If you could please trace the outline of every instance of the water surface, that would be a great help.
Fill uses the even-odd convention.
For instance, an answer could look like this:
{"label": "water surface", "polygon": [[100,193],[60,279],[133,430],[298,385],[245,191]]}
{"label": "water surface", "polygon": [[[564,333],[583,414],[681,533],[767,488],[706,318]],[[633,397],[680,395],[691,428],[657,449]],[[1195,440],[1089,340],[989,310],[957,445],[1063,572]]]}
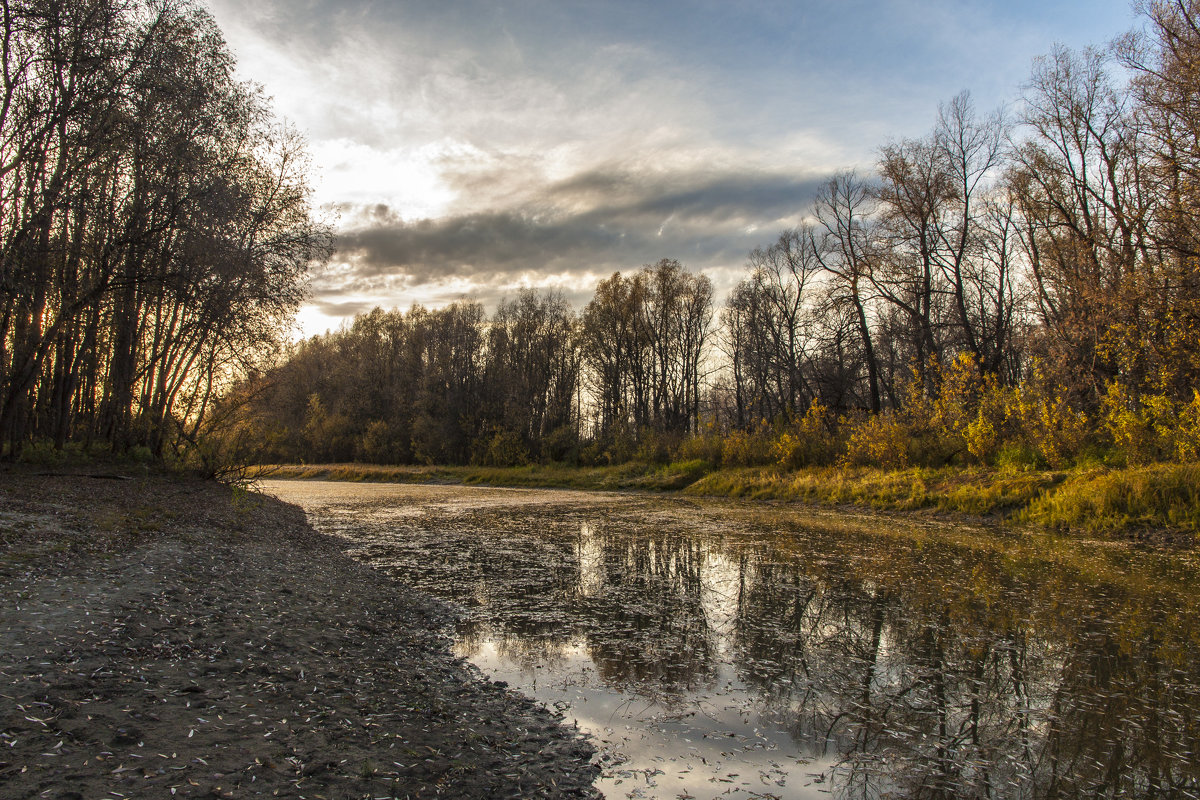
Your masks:
{"label": "water surface", "polygon": [[457,631],[457,651],[491,676],[556,708],[596,740],[604,772],[598,788],[613,798],[1200,797],[1200,630],[1196,603],[1200,572],[1193,554],[1147,552],[1101,543],[1066,545],[1045,539],[790,510],[784,507],[638,495],[437,486],[264,481],[266,491],[304,507],[315,527],[345,538],[352,555],[466,611]]}

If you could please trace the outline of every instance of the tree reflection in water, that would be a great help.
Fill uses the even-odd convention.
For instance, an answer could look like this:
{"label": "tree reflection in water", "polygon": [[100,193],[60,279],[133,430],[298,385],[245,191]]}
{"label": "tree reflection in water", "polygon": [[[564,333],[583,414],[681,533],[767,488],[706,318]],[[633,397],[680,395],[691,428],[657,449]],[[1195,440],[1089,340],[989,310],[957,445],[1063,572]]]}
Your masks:
{"label": "tree reflection in water", "polygon": [[832,788],[841,797],[991,798],[1200,797],[1200,683],[1195,568],[1188,554],[1160,554],[976,534],[870,530],[870,524],[823,523],[737,506],[625,497],[616,510],[563,505],[479,508],[406,518],[383,533],[350,532],[363,557],[472,610],[458,631],[467,650],[489,640],[507,657],[531,667],[550,667],[569,652],[586,651],[605,685],[669,708],[686,708],[693,693],[712,686],[727,665],[754,698],[759,723],[788,731],[801,753],[839,755]]}
{"label": "tree reflection in water", "polygon": [[967,547],[891,538],[854,537],[850,558],[838,558],[834,540],[814,534],[784,545],[761,540],[739,559],[742,586],[737,633],[740,672],[802,743],[835,747],[843,756],[842,784],[849,796],[876,796],[890,786],[911,797],[1185,797],[1197,794],[1196,713],[1200,706],[1197,663],[1188,655],[1196,637],[1195,605],[1187,587],[1155,585],[1156,592],[1140,591],[1136,575],[1126,574],[1119,584],[1088,582],[1068,568],[1048,569],[1049,562]]}

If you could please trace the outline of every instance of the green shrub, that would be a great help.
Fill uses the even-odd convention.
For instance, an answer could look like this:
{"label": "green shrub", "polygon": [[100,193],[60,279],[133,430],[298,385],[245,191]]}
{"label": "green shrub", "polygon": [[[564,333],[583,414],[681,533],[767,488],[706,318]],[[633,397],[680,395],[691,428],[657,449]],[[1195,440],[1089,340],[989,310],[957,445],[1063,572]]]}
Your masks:
{"label": "green shrub", "polygon": [[1019,470],[1023,471],[1044,468],[1048,465],[1038,452],[1023,440],[1004,444],[998,451],[993,459],[994,465],[1003,470]]}
{"label": "green shrub", "polygon": [[680,437],[669,433],[659,432],[649,428],[642,428],[639,434],[636,445],[632,454],[632,460],[648,464],[664,464],[669,462],[674,451],[678,449],[680,442]]}
{"label": "green shrub", "polygon": [[383,464],[393,464],[400,463],[402,447],[391,427],[388,423],[381,420],[373,420],[368,423],[364,432],[359,438],[356,450],[356,454],[359,460],[370,463]]}
{"label": "green shrub", "polygon": [[631,432],[625,429],[617,429],[598,434],[594,437],[580,450],[580,459],[583,464],[591,466],[599,466],[623,464],[633,460],[636,446],[635,440]]}
{"label": "green shrub", "polygon": [[567,424],[550,431],[543,440],[541,444],[543,459],[555,462],[575,465],[580,463],[582,459],[580,441],[574,425]]}
{"label": "green shrub", "polygon": [[699,459],[715,464],[723,463],[723,439],[714,422],[709,422],[697,433],[684,439],[677,449],[675,455],[678,460],[690,460]]}

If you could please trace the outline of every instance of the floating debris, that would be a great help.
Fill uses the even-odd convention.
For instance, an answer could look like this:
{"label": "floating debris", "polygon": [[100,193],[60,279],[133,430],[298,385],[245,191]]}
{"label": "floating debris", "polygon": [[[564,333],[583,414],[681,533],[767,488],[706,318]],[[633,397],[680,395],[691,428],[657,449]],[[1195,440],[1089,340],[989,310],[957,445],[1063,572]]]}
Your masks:
{"label": "floating debris", "polygon": [[1200,666],[1191,655],[1200,636],[1197,566],[1171,554],[1022,541],[927,523],[909,530],[897,523],[744,504],[641,495],[448,487],[272,482],[270,488],[307,509],[315,525],[344,539],[349,553],[409,585],[449,602],[460,611],[455,649],[491,677],[561,713],[596,741],[600,788],[607,796],[785,798],[933,793],[959,797],[1037,797],[1051,784],[1068,797],[1113,791],[1132,798],[1169,790],[1180,797],[1200,797],[1200,773],[1189,720],[1200,718]]}

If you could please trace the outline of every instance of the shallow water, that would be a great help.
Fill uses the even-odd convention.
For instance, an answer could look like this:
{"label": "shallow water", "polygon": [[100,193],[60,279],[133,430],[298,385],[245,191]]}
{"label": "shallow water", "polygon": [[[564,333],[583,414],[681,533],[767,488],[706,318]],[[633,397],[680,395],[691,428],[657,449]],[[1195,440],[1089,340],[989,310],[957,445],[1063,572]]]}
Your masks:
{"label": "shallow water", "polygon": [[419,589],[464,607],[456,649],[489,675],[558,709],[596,740],[604,772],[597,787],[612,798],[1200,797],[1200,611],[1200,569],[1193,554],[1142,552],[1102,543],[1064,545],[1047,538],[1009,536],[756,505],[637,495],[436,486],[264,481],[265,491],[305,508],[315,528],[346,538],[352,555]]}

